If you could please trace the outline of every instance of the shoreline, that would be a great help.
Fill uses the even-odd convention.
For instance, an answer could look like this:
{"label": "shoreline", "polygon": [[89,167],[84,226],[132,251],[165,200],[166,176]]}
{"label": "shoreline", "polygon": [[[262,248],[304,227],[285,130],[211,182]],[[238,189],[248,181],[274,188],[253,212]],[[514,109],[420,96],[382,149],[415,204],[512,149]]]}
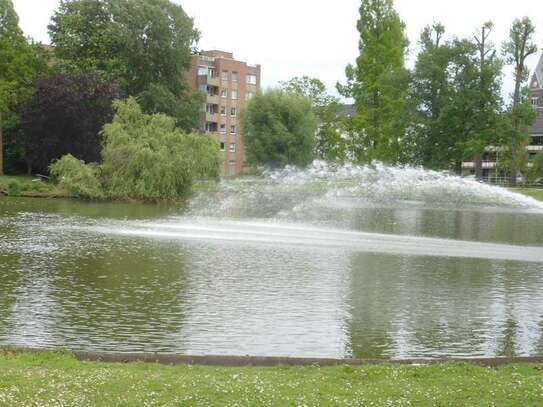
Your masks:
{"label": "shoreline", "polygon": [[299,367],[305,367],[318,366],[323,367],[346,366],[407,365],[436,365],[454,363],[465,363],[477,366],[491,368],[514,364],[543,364],[543,356],[509,357],[464,357],[460,358],[450,357],[427,358],[387,359],[357,358],[332,358],[277,356],[254,356],[208,355],[190,355],[141,352],[116,352],[82,351],[64,349],[42,348],[31,348],[4,346],[0,348],[0,356],[29,354],[42,355],[49,355],[62,354],[72,356],[79,361],[86,362],[115,363],[125,364],[130,363],[146,363],[175,366],[201,366],[234,368],[247,367],[276,367],[280,366]]}
{"label": "shoreline", "polygon": [[[70,199],[78,201],[93,202],[148,203],[152,204],[165,202],[174,203],[181,203],[186,202],[186,198],[182,198],[158,200],[150,200],[148,201],[136,199],[124,199],[118,200],[114,199],[92,200],[82,199],[72,195],[57,185],[42,181],[36,177],[24,176],[2,175],[0,178],[0,197],[14,197],[33,198],[56,199]],[[517,186],[519,187],[501,187],[512,192],[527,196],[539,201],[543,202],[543,188]],[[18,184],[16,194],[10,193],[8,185],[13,182]],[[199,190],[196,185],[195,190]]]}

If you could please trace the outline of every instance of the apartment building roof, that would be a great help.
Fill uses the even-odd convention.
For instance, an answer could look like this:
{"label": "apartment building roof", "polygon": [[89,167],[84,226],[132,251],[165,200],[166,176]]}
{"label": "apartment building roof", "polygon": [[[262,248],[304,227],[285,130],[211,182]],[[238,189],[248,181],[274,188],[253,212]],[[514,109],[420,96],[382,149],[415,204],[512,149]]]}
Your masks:
{"label": "apartment building roof", "polygon": [[234,59],[233,53],[231,52],[227,52],[219,50],[208,50],[206,51],[201,51],[201,55],[217,58]]}

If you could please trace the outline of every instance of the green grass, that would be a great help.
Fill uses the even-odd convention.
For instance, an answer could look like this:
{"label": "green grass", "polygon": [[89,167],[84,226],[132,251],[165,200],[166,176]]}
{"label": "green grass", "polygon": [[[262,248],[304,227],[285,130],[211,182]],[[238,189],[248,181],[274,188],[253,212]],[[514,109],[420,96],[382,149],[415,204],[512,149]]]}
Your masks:
{"label": "green grass", "polygon": [[216,368],[211,367],[167,366],[140,363],[126,364],[112,364],[78,361],[68,354],[52,353],[5,353],[0,356],[0,406],[193,406],[235,405],[242,406],[330,406],[359,405],[394,406],[410,405],[431,406],[543,406],[543,366],[534,364],[513,364],[494,369],[459,363],[424,366],[389,365],[355,367],[346,366],[330,367]]}
{"label": "green grass", "polygon": [[540,201],[543,201],[543,189],[533,188],[513,188],[512,191],[524,194]]}
{"label": "green grass", "polygon": [[68,193],[54,184],[42,181],[34,177],[22,176],[10,176],[4,175],[0,177],[0,195],[34,197],[69,197]]}

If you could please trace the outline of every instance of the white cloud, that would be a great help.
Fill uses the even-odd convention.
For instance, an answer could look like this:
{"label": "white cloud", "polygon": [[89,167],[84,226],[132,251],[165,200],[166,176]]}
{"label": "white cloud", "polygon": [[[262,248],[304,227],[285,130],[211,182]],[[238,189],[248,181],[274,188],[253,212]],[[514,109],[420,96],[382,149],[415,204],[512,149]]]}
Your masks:
{"label": "white cloud", "polygon": [[[263,84],[271,87],[281,80],[286,80],[297,75],[307,75],[321,78],[332,91],[336,82],[344,80],[344,69],[347,63],[354,61],[358,52],[356,24],[360,0],[337,0],[333,2],[321,0],[276,0],[272,1],[222,0],[184,0],[179,2],[194,20],[202,35],[200,47],[204,49],[221,49],[233,52],[237,58],[253,63],[260,63],[263,67]],[[471,36],[484,21],[491,20],[495,23],[494,40],[498,46],[507,38],[509,27],[515,17],[530,16],[538,28],[536,39],[539,45],[543,48],[543,1],[533,0],[407,0],[395,0],[396,7],[405,23],[411,43],[411,60],[415,54],[419,34],[423,27],[435,21],[442,21],[450,35]],[[58,0],[13,0],[20,17],[22,27],[26,34],[42,42],[49,42],[46,28],[50,17],[58,4]],[[506,93],[511,89],[510,74],[506,81]],[[536,65],[536,57],[530,60],[531,67]]]}

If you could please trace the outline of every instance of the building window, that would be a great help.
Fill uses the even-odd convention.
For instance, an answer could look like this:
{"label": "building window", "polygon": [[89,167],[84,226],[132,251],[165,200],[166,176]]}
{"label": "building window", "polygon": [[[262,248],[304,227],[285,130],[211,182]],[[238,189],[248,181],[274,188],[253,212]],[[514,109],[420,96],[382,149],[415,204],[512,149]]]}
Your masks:
{"label": "building window", "polygon": [[221,105],[220,111],[221,115],[222,116],[226,116],[226,107],[225,105]]}
{"label": "building window", "polygon": [[222,133],[226,133],[226,125],[225,123],[221,123],[220,126],[220,132]]}
{"label": "building window", "polygon": [[247,77],[247,84],[256,85],[257,83],[257,76],[253,74],[248,74]]}
{"label": "building window", "polygon": [[223,70],[222,73],[222,80],[226,82],[227,80],[228,82],[228,71]]}
{"label": "building window", "polygon": [[218,87],[210,86],[208,84],[207,89],[207,94],[210,96],[217,96],[219,93],[219,89]]}
{"label": "building window", "polygon": [[236,107],[232,107],[231,110],[231,115],[232,117],[236,117],[237,115],[237,109]]}
{"label": "building window", "polygon": [[217,123],[213,122],[206,122],[205,129],[205,131],[209,133],[218,131],[217,130]]}
{"label": "building window", "polygon": [[213,68],[209,67],[208,69],[207,76],[211,77],[213,78],[217,76],[217,74],[215,68]]}
{"label": "building window", "polygon": [[237,100],[238,96],[237,90],[232,90],[231,92],[232,98],[233,100]]}
{"label": "building window", "polygon": [[230,146],[229,151],[233,153],[236,152],[236,143],[230,143]]}
{"label": "building window", "polygon": [[225,151],[225,144],[224,142],[220,142],[220,149],[221,151]]}
{"label": "building window", "polygon": [[531,100],[532,105],[534,106],[538,106],[538,99],[537,97],[533,97]]}
{"label": "building window", "polygon": [[208,72],[208,67],[204,66],[199,66],[198,69],[198,76],[207,76]]}
{"label": "building window", "polygon": [[234,134],[238,133],[237,132],[237,128],[236,125],[231,125],[231,132],[229,133]]}
{"label": "building window", "polygon": [[250,92],[250,91],[246,93],[246,98],[247,100],[251,99],[254,95],[254,92]]}
{"label": "building window", "polygon": [[238,73],[236,72],[232,72],[232,82],[237,82],[238,80]]}
{"label": "building window", "polygon": [[227,98],[227,89],[222,89],[220,92],[222,98]]}
{"label": "building window", "polygon": [[208,104],[210,103],[206,104],[206,112],[210,114],[214,114],[216,113],[215,106],[214,104]]}

